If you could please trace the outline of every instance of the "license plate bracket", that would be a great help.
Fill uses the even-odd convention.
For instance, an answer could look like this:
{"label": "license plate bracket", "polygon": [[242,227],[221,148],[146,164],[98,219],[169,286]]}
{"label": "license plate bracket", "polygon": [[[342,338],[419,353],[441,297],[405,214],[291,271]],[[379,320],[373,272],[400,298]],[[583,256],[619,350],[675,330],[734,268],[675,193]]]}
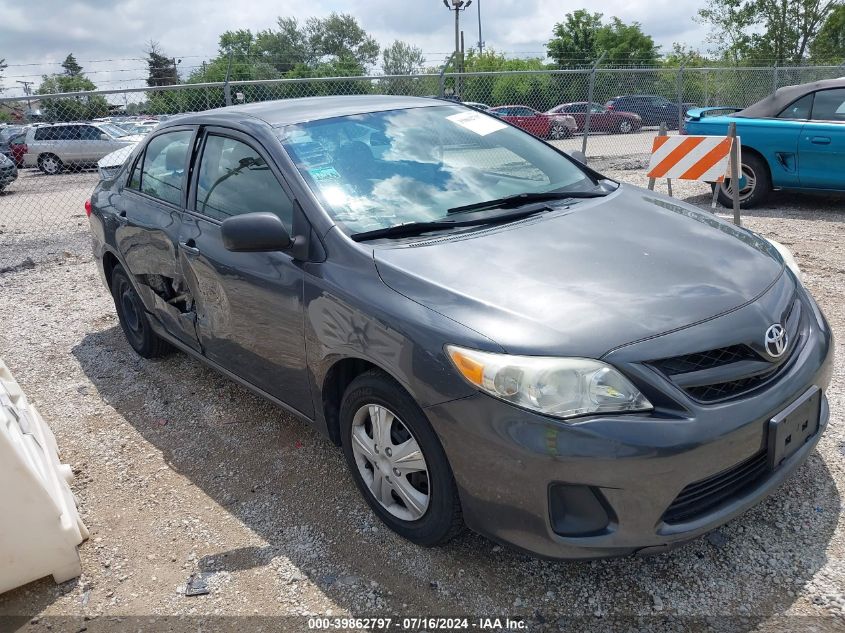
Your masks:
{"label": "license plate bracket", "polygon": [[793,455],[811,438],[818,432],[820,423],[821,401],[821,390],[817,387],[812,387],[788,407],[770,419],[768,426],[768,449],[769,465],[771,469],[775,469],[785,460]]}

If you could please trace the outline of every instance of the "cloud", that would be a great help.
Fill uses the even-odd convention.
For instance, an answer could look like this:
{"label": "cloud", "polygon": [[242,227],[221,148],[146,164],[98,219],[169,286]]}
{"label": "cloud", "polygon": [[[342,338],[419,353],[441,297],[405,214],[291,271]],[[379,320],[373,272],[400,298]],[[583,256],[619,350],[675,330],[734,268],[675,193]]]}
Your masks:
{"label": "cloud", "polygon": [[[5,94],[16,94],[16,80],[39,80],[42,74],[59,71],[57,63],[72,51],[91,78],[101,88],[141,87],[146,74],[142,53],[150,39],[158,41],[167,54],[182,58],[181,71],[184,75],[216,53],[218,35],[228,29],[249,28],[255,30],[271,27],[288,6],[269,0],[236,3],[222,0],[189,0],[181,3],[168,0],[43,0],[23,4],[16,0],[0,0],[0,54],[10,66],[5,72]],[[399,38],[423,48],[429,65],[440,65],[454,47],[453,15],[437,0],[397,0],[377,3],[372,0],[325,0],[307,5],[309,15],[325,15],[335,10],[353,14],[383,45]],[[558,0],[477,0],[461,16],[467,46],[473,46],[478,39],[477,7],[481,6],[485,45],[510,54],[541,55],[555,23],[580,6]],[[627,22],[637,21],[667,50],[675,40],[694,45],[702,43],[705,31],[692,20],[700,0],[606,0],[599,10],[607,16],[616,15]]]}

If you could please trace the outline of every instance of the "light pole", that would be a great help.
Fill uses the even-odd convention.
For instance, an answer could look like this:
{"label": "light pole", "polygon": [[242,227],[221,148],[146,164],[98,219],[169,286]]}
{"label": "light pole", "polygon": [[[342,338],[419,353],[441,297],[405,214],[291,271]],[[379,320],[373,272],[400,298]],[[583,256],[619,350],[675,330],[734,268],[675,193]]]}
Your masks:
{"label": "light pole", "polygon": [[477,0],[476,7],[477,7],[478,27],[478,45],[479,57],[483,52],[484,43],[482,35],[482,28],[481,11],[480,4],[481,0]]}
{"label": "light pole", "polygon": [[[455,12],[455,58],[458,66],[457,70],[459,74],[463,69],[463,59],[461,47],[460,28],[460,24],[459,20],[460,12],[465,10],[472,4],[473,0],[442,0],[447,9]],[[460,75],[455,77],[455,94],[460,100]]]}

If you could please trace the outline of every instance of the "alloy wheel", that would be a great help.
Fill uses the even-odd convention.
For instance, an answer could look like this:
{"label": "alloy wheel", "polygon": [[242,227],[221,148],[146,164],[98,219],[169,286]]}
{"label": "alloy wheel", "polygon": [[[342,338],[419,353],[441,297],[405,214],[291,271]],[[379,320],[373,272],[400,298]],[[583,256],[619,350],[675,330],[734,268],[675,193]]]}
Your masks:
{"label": "alloy wheel", "polygon": [[567,135],[565,127],[561,125],[555,125],[551,128],[550,137],[553,140],[559,140],[564,139]]}
{"label": "alloy wheel", "polygon": [[58,160],[51,156],[46,156],[48,157],[43,158],[41,162],[42,168],[45,173],[52,175],[58,173],[59,169],[59,165]]}
{"label": "alloy wheel", "polygon": [[417,521],[427,512],[430,501],[428,466],[418,441],[397,415],[382,405],[368,404],[359,408],[354,416],[351,429],[351,448],[359,472],[370,494],[393,516],[406,521]]}
{"label": "alloy wheel", "polygon": [[624,120],[619,123],[619,131],[624,134],[630,133],[632,131],[633,127],[630,121]]}
{"label": "alloy wheel", "polygon": [[[740,201],[744,201],[752,195],[755,189],[757,180],[755,171],[748,164],[742,164],[741,169],[742,178],[744,178],[744,184],[740,182],[739,197]],[[725,179],[720,185],[724,194],[730,198],[733,198],[733,184],[729,179]]]}

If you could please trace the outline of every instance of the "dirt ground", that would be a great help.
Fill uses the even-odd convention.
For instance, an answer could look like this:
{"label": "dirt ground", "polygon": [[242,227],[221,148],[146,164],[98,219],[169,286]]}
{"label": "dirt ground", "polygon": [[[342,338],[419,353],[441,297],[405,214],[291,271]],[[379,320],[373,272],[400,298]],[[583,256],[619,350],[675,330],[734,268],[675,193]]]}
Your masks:
{"label": "dirt ground", "polygon": [[[73,486],[92,537],[79,548],[84,572],[80,578],[57,586],[49,577],[0,596],[0,630],[167,630],[208,630],[229,625],[234,630],[307,630],[310,615],[415,617],[435,615],[480,617],[523,618],[525,630],[678,630],[845,630],[845,533],[840,499],[845,489],[845,359],[838,349],[829,397],[832,413],[829,429],[811,458],[774,496],[721,529],[678,550],[660,556],[588,562],[552,562],[533,559],[468,532],[441,549],[420,549],[388,531],[372,516],[347,472],[340,450],[305,424],[181,353],[151,362],[137,357],[123,338],[109,297],[90,258],[58,250],[53,259],[0,276],[0,353],[55,432],[64,458],[77,473]],[[840,342],[845,335],[845,199],[776,194],[768,206],[745,215],[745,225],[791,248]],[[690,184],[675,188],[678,196],[708,209],[707,188]],[[201,574],[211,592],[204,596],[184,595],[190,575]],[[642,185],[643,176],[603,168]],[[214,619],[222,616],[279,616],[275,619]],[[160,616],[187,616],[186,620],[148,619]]]}

